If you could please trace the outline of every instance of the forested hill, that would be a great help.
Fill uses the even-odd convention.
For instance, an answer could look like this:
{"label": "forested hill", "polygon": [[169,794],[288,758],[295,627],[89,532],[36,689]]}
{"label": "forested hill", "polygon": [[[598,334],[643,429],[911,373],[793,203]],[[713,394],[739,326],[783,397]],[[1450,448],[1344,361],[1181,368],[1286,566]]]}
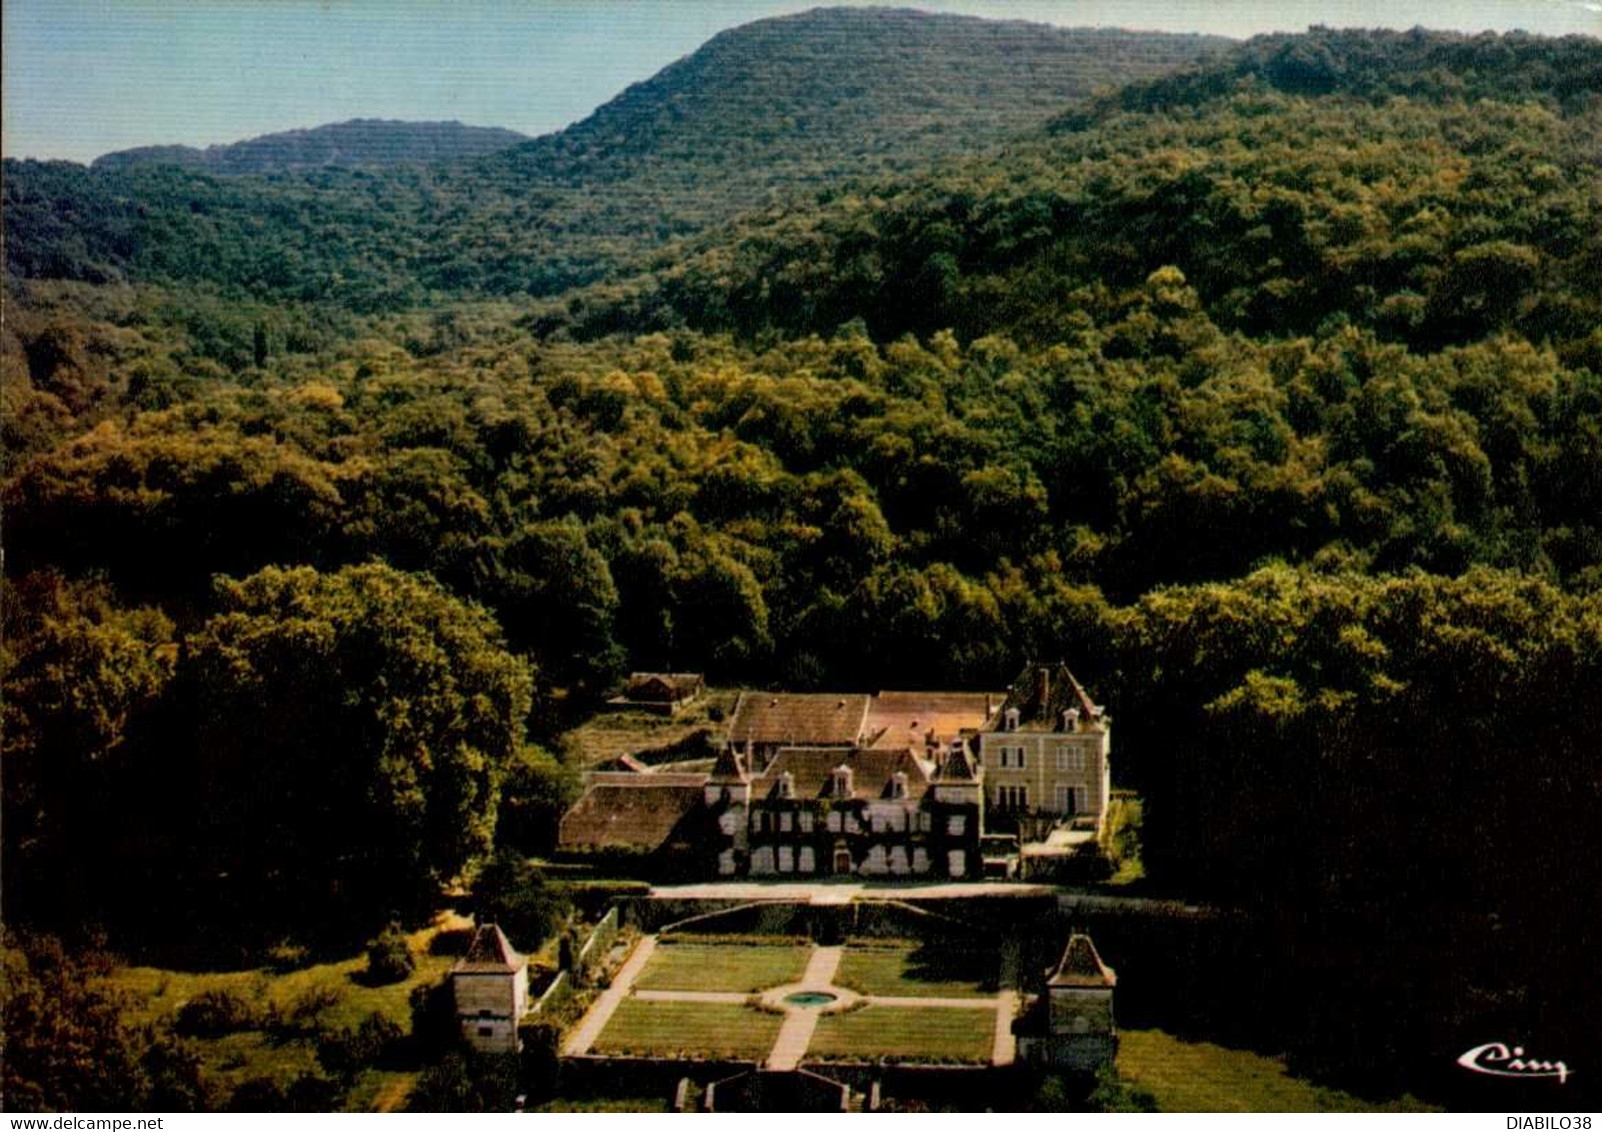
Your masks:
{"label": "forested hill", "polygon": [[[1132,109],[1105,106],[1078,125],[1021,138],[1002,155],[950,162],[930,175],[891,181],[803,209],[770,212],[704,238],[693,255],[678,251],[626,285],[607,285],[552,306],[535,325],[590,335],[681,326],[746,335],[828,333],[856,318],[879,340],[952,328],[965,340],[999,332],[1044,345],[1073,335],[1081,320],[1115,311],[1124,293],[1161,268],[1178,268],[1212,319],[1252,335],[1312,333],[1329,319],[1343,319],[1416,347],[1433,348],[1509,328],[1596,362],[1602,311],[1602,116],[1588,110],[1602,97],[1602,40],[1317,32],[1248,43],[1238,56],[1184,78],[1142,87]],[[1297,93],[1238,79],[1247,59],[1318,59],[1330,74],[1365,76],[1327,93]],[[1425,85],[1410,78],[1427,59],[1439,64]],[[1132,327],[1131,357],[1152,345]]]}
{"label": "forested hill", "polygon": [[1293,95],[1346,95],[1377,102],[1396,97],[1437,101],[1536,101],[1569,114],[1595,108],[1602,85],[1602,58],[1595,39],[1581,36],[1542,38],[1522,33],[1469,35],[1427,31],[1341,30],[1318,27],[1304,35],[1276,34],[1254,37],[1216,65],[1129,84],[1066,114],[1055,124],[1058,128],[1081,128],[1112,111],[1191,108],[1242,90],[1270,89]]}
{"label": "forested hill", "polygon": [[620,183],[625,176],[656,175],[668,190],[698,182],[714,187],[721,212],[791,186],[927,166],[934,157],[990,145],[1037,125],[1078,99],[1220,55],[1234,43],[1217,36],[1068,28],[901,10],[836,8],[758,21],[720,33],[696,52],[630,88],[575,126],[509,151],[493,164],[524,175],[583,185]]}
{"label": "forested hill", "polygon": [[1216,37],[1059,28],[892,10],[834,9],[755,23],[728,31],[567,130],[480,160],[372,171],[320,168],[267,184],[249,177],[218,181],[206,170],[141,165],[119,168],[12,162],[6,163],[7,271],[30,278],[201,282],[273,297],[331,301],[359,309],[404,307],[436,295],[549,294],[593,280],[672,237],[700,230],[774,198],[799,199],[850,178],[883,175],[996,144],[1018,129],[1037,126],[1090,92],[1190,64],[1231,45]]}
{"label": "forested hill", "polygon": [[374,119],[358,119],[311,128],[280,132],[202,149],[183,145],[148,146],[112,152],[95,159],[91,167],[98,170],[124,169],[139,165],[174,165],[223,175],[266,174],[329,166],[360,168],[450,160],[482,156],[528,141],[527,135],[503,128],[466,126],[459,122],[410,122]]}
{"label": "forested hill", "polygon": [[[1595,1046],[1602,862],[1594,833],[1601,792],[1602,614],[1602,127],[1597,41],[1321,32],[1252,43],[1175,94],[1102,105],[1080,123],[1039,124],[981,155],[936,124],[975,119],[937,97],[947,86],[1018,108],[1022,29],[882,13],[822,13],[735,31],[559,138],[448,166],[225,177],[189,170],[8,163],[0,432],[6,576],[0,583],[0,872],[8,923],[105,924],[117,937],[247,932],[253,956],[312,925],[370,940],[396,909],[421,919],[496,849],[548,852],[570,779],[549,745],[631,669],[704,671],[712,681],[816,689],[1001,686],[1030,658],[1066,657],[1118,720],[1114,774],[1143,797],[1139,835],[1151,887],[1256,911],[1251,995],[1223,977],[1218,1008],[1146,998],[1153,1027],[1265,1052],[1372,1087],[1450,1092],[1456,1058],[1492,1034],[1556,1057]],[[1253,77],[1256,58],[1315,58],[1337,84]],[[765,197],[787,166],[808,191],[722,224],[741,196]],[[992,93],[952,77],[957,45],[912,45],[915,28],[954,34]],[[901,29],[823,49],[797,29],[858,26]],[[531,303],[625,263],[632,273]]]}

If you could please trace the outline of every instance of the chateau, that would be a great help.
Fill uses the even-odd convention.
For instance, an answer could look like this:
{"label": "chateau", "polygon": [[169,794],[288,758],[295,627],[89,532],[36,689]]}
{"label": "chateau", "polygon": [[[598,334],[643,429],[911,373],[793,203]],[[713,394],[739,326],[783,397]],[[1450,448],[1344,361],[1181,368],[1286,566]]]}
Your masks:
{"label": "chateau", "polygon": [[1066,825],[1088,836],[1102,829],[1109,795],[1110,718],[1091,699],[1065,665],[1027,667],[1004,693],[890,691],[866,694],[742,692],[724,729],[715,766],[705,775],[653,770],[632,759],[622,769],[589,774],[585,793],[562,820],[559,844],[566,850],[625,848],[662,853],[707,876],[858,876],[966,878],[982,875],[981,841],[988,824]]}

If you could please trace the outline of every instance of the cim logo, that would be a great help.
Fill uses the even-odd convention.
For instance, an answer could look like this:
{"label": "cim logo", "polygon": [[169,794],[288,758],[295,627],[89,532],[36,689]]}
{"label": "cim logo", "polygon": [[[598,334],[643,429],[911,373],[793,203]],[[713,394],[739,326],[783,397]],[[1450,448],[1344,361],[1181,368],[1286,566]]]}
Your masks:
{"label": "cim logo", "polygon": [[1571,1071],[1564,1061],[1549,1061],[1526,1058],[1524,1048],[1519,1046],[1509,1047],[1501,1042],[1492,1042],[1471,1049],[1457,1058],[1457,1064],[1471,1071],[1487,1075],[1517,1078],[1557,1078],[1560,1084],[1566,1083]]}

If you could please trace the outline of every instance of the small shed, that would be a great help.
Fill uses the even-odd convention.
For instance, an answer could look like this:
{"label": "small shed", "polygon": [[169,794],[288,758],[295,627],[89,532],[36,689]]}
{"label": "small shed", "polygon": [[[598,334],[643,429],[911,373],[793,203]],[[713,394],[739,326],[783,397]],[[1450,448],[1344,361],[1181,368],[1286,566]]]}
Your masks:
{"label": "small shed", "polygon": [[519,1051],[518,1025],[528,1009],[528,983],[527,960],[513,948],[497,924],[489,923],[477,928],[465,953],[452,967],[449,973],[457,1017],[464,1037],[475,1050],[490,1053],[515,1053]]}
{"label": "small shed", "polygon": [[1047,981],[1045,991],[1015,1026],[1020,1057],[1043,1068],[1091,1073],[1114,1059],[1118,1048],[1112,1001],[1117,975],[1101,959],[1089,935],[1074,932],[1068,942],[1060,962]]}
{"label": "small shed", "polygon": [[676,714],[700,698],[705,692],[704,675],[697,673],[664,673],[637,672],[630,674],[620,694],[607,702],[611,710],[642,710],[670,716]]}

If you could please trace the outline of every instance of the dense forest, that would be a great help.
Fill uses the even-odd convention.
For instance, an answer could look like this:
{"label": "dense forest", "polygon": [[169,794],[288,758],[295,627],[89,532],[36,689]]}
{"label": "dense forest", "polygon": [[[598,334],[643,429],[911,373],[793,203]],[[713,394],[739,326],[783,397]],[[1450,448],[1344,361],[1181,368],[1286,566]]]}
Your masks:
{"label": "dense forest", "polygon": [[[204,283],[233,296],[316,302],[367,311],[404,309],[446,297],[550,295],[614,272],[647,250],[768,203],[798,200],[855,178],[918,169],[942,157],[989,149],[1018,130],[1038,126],[1073,102],[1130,79],[1154,77],[1217,53],[1229,42],[1216,37],[1076,29],[889,10],[827,9],[733,28],[567,129],[475,160],[388,168],[322,168],[257,177],[219,177],[216,170],[154,164],[87,168],[65,163],[7,163],[4,204],[15,236],[6,243],[7,268],[31,276],[117,282]],[[269,137],[235,148],[241,160],[276,142]]]}
{"label": "dense forest", "polygon": [[527,136],[507,129],[466,126],[458,122],[407,122],[360,119],[308,129],[287,131],[203,149],[180,145],[140,147],[101,155],[90,167],[98,170],[124,169],[139,165],[161,165],[185,167],[226,175],[279,173],[317,167],[365,168],[467,159],[503,150],[529,140]]}
{"label": "dense forest", "polygon": [[[397,909],[412,915],[497,847],[544,850],[568,783],[558,739],[629,667],[704,670],[716,680],[807,688],[997,687],[1030,658],[1065,657],[1117,720],[1115,779],[1145,796],[1146,869],[1153,887],[1249,911],[1275,940],[1288,1040],[1329,1071],[1406,1084],[1473,1034],[1530,1034],[1577,1051],[1593,1042],[1597,986],[1573,981],[1601,946],[1594,816],[1602,787],[1602,41],[1314,31],[1226,45],[861,12],[816,15],[731,31],[570,131],[475,161],[417,169],[220,178],[179,169],[6,164],[4,783],[7,918],[121,931],[201,907],[266,939],[283,913],[335,907],[369,933]],[[863,46],[860,96],[817,67],[808,18]],[[1054,100],[986,86],[999,73],[1050,77]],[[776,77],[771,100],[725,98],[732,75]],[[869,66],[874,34],[902,41],[926,45]],[[906,75],[970,64],[972,87]]]}

